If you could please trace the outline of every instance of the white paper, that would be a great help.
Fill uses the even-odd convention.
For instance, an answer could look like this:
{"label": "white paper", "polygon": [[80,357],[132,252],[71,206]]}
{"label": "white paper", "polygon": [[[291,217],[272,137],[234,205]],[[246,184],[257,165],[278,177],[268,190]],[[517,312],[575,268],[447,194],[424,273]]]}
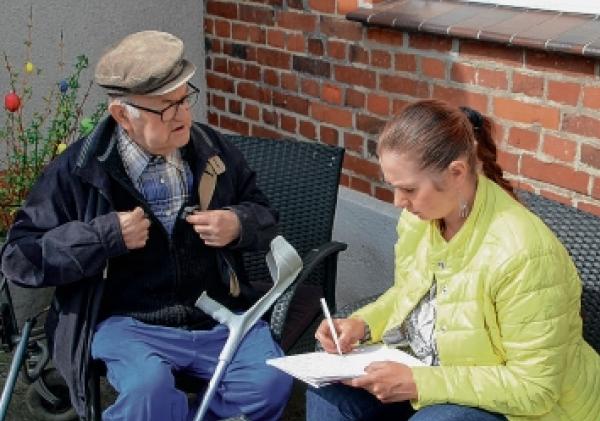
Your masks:
{"label": "white paper", "polygon": [[308,353],[270,359],[265,362],[315,387],[323,386],[340,380],[358,377],[364,374],[364,370],[370,363],[378,361],[390,361],[402,363],[411,366],[420,366],[424,365],[420,360],[400,350],[379,344],[356,348],[350,353],[342,355],[319,352]]}

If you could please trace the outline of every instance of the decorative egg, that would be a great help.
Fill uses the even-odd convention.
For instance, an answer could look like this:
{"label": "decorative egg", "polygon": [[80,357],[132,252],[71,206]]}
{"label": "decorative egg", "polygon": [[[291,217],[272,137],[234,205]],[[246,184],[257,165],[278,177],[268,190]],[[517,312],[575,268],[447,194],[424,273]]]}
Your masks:
{"label": "decorative egg", "polygon": [[59,143],[57,146],[57,153],[60,154],[65,151],[65,150],[67,147],[68,146],[64,143]]}
{"label": "decorative egg", "polygon": [[32,62],[28,61],[25,65],[25,70],[27,73],[31,73],[33,72],[35,68]]}
{"label": "decorative egg", "polygon": [[6,94],[4,100],[4,105],[6,109],[10,112],[14,112],[18,110],[20,108],[21,104],[21,100],[19,96],[15,93],[13,92],[9,92],[11,93]]}
{"label": "decorative egg", "polygon": [[69,86],[68,82],[64,79],[59,82],[59,88],[61,93],[66,93],[69,87]]}

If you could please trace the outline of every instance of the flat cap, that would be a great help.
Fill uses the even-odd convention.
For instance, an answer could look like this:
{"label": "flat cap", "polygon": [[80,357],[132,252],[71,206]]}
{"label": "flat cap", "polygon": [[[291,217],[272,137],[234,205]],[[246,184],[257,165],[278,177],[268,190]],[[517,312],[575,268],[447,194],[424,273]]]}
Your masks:
{"label": "flat cap", "polygon": [[171,92],[189,80],[197,68],[190,62],[183,58],[184,49],[183,42],[175,36],[166,32],[154,31],[143,31],[128,35],[109,49],[99,60],[95,70],[95,79],[96,83],[106,89],[109,95],[125,95],[129,94],[142,95],[161,95]]}

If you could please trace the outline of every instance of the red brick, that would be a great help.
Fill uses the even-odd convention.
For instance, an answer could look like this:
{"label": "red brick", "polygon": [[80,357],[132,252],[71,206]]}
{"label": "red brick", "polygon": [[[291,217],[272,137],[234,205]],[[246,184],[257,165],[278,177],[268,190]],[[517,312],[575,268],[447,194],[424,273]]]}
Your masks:
{"label": "red brick", "polygon": [[381,175],[380,166],[377,164],[367,160],[363,158],[358,157],[348,153],[344,156],[343,168],[350,170],[357,174],[363,175],[372,179],[380,179]]}
{"label": "red brick", "polygon": [[226,58],[220,57],[214,57],[212,66],[212,70],[219,73],[223,73],[227,74],[228,72],[228,62]]}
{"label": "red brick", "polygon": [[230,38],[231,36],[231,26],[230,22],[221,20],[215,20],[215,24],[214,31],[217,36],[224,38]]}
{"label": "red brick", "polygon": [[433,50],[441,52],[449,52],[452,48],[452,39],[447,37],[440,36],[422,33],[410,33],[409,38],[409,47],[424,50]]}
{"label": "red brick", "polygon": [[596,169],[600,169],[600,149],[586,144],[581,144],[581,162],[592,167]]}
{"label": "red brick", "polygon": [[219,109],[223,111],[225,111],[225,98],[221,96],[215,95],[213,94],[211,97],[211,103],[214,107]]}
{"label": "red brick", "polygon": [[342,14],[344,15],[358,8],[358,0],[338,0],[337,3],[337,12],[338,14]]}
{"label": "red brick", "polygon": [[357,22],[346,21],[344,18],[336,17],[321,16],[320,27],[321,33],[328,36],[342,39],[348,41],[360,41],[363,37],[363,28],[361,23]]}
{"label": "red brick", "polygon": [[245,104],[244,109],[244,117],[245,117],[252,120],[258,121],[260,111],[258,107],[254,105],[250,104]]}
{"label": "red brick", "polygon": [[343,145],[347,150],[356,152],[359,154],[363,154],[363,144],[364,140],[363,137],[352,133],[344,133],[344,143]]}
{"label": "red brick", "polygon": [[395,99],[393,100],[392,109],[392,115],[396,115],[397,114],[405,108],[411,102],[404,100],[399,99]]}
{"label": "red brick", "polygon": [[204,27],[205,35],[210,35],[214,34],[214,21],[213,19],[205,18],[204,21]]}
{"label": "red brick", "polygon": [[579,202],[577,206],[580,209],[586,212],[593,214],[597,216],[600,216],[600,206],[595,204],[583,202]]}
{"label": "red brick", "polygon": [[412,72],[416,71],[416,56],[412,54],[397,53],[395,56],[395,70]]}
{"label": "red brick", "polygon": [[352,113],[346,110],[330,107],[317,102],[312,102],[311,105],[310,116],[316,120],[321,121],[335,125],[339,127],[352,127]]}
{"label": "red brick", "polygon": [[519,156],[502,150],[497,150],[497,161],[501,168],[505,171],[509,173],[518,174]]}
{"label": "red brick", "polygon": [[286,131],[291,133],[295,133],[296,131],[297,125],[297,121],[295,117],[290,116],[283,114],[281,116],[281,128]]}
{"label": "red brick", "polygon": [[244,41],[248,39],[248,28],[247,24],[244,24],[232,23],[232,38],[236,40],[239,40]]}
{"label": "red brick", "polygon": [[564,104],[576,106],[578,102],[579,96],[581,90],[581,86],[577,83],[565,82],[549,80],[548,83],[548,99]]}
{"label": "red brick", "polygon": [[380,95],[374,94],[369,94],[367,97],[367,109],[369,112],[386,116],[389,114],[390,106],[390,102],[387,96]]}
{"label": "red brick", "polygon": [[534,104],[524,103],[520,101],[506,98],[493,98],[495,116],[505,119],[520,122],[533,124],[537,123],[546,128],[553,129],[559,129],[560,113],[558,109],[550,107]]}
{"label": "red brick", "polygon": [[244,74],[244,65],[242,62],[238,62],[232,61],[230,60],[228,64],[228,71],[229,75],[235,78],[242,78]]}
{"label": "red brick", "polygon": [[301,89],[302,93],[304,93],[310,96],[316,97],[320,97],[320,84],[314,80],[310,79],[303,79],[301,83]]}
{"label": "red brick", "polygon": [[240,115],[242,114],[241,107],[241,102],[239,101],[230,99],[228,102],[228,108],[230,113]]}
{"label": "red brick", "polygon": [[247,22],[251,22],[259,25],[272,26],[274,23],[274,13],[272,9],[265,7],[261,7],[240,3],[239,6],[239,20]]}
{"label": "red brick", "polygon": [[594,177],[594,182],[592,190],[592,197],[596,199],[600,199],[600,178],[596,177],[595,179]]}
{"label": "red brick", "polygon": [[511,127],[509,131],[508,144],[517,148],[532,151],[536,151],[538,147],[540,136],[538,132],[516,127]]}
{"label": "red brick", "polygon": [[335,146],[338,146],[338,132],[336,129],[326,126],[322,125],[320,128],[319,140],[327,144]]}
{"label": "red brick", "polygon": [[327,13],[335,13],[336,7],[336,0],[309,0],[308,6],[311,10]]}
{"label": "red brick", "polygon": [[249,135],[249,123],[234,119],[224,115],[220,115],[220,127],[224,128],[231,131],[244,135]]}
{"label": "red brick", "polygon": [[309,101],[303,98],[292,95],[274,92],[273,97],[273,106],[277,107],[282,108],[288,111],[297,113],[299,114],[308,115],[309,105]]}
{"label": "red brick", "polygon": [[215,89],[220,90],[226,92],[234,92],[234,85],[232,80],[218,76],[214,74],[207,72],[206,77],[207,87],[210,89]]}
{"label": "red brick", "polygon": [[275,70],[267,68],[265,68],[263,72],[263,82],[269,85],[277,87],[279,86],[279,78],[278,74]]}
{"label": "red brick", "polygon": [[486,69],[479,69],[478,74],[478,84],[482,86],[488,87],[494,89],[501,89],[506,90],[508,86],[508,82],[506,72],[502,71]]}
{"label": "red brick", "polygon": [[540,195],[542,196],[550,199],[567,205],[572,206],[572,203],[570,198],[564,196],[551,191],[545,190],[541,189],[543,190],[540,190]]}
{"label": "red brick", "polygon": [[262,111],[262,121],[267,124],[273,126],[277,126],[279,118],[277,113],[278,112],[270,110],[264,109]]}
{"label": "red brick", "polygon": [[525,60],[526,66],[533,69],[563,74],[566,73],[571,73],[575,75],[592,76],[595,74],[595,64],[594,60],[586,57],[569,54],[564,54],[541,51],[533,50],[527,50],[525,54]]}
{"label": "red brick", "polygon": [[272,46],[279,48],[284,48],[285,44],[285,32],[280,30],[273,29],[269,29],[267,33],[267,43]]}
{"label": "red brick", "polygon": [[473,40],[460,40],[459,52],[461,56],[484,60],[488,62],[504,62],[515,66],[516,67],[521,66],[523,62],[523,49],[512,47],[508,47],[505,45]]}
{"label": "red brick", "polygon": [[513,75],[513,83],[512,92],[517,93],[522,93],[529,96],[539,97],[543,96],[544,86],[544,79],[540,77],[533,76],[522,73],[514,72]]}
{"label": "red brick", "polygon": [[283,137],[281,133],[280,132],[257,125],[252,125],[251,131],[251,135],[253,136],[267,138],[275,139],[279,139]]}
{"label": "red brick", "polygon": [[245,66],[244,71],[244,78],[248,80],[257,81],[261,80],[261,68],[258,66],[247,63]]}
{"label": "red brick", "polygon": [[254,83],[246,82],[239,82],[237,85],[237,95],[243,98],[251,99],[259,102],[266,103],[270,103],[270,90],[262,88],[258,86]]}
{"label": "red brick", "polygon": [[451,80],[461,83],[469,84],[473,85],[476,84],[477,76],[477,70],[475,67],[461,63],[453,63],[451,69]]}
{"label": "red brick", "polygon": [[350,45],[349,52],[349,61],[353,63],[369,64],[369,54],[367,50],[362,47],[358,45]]}
{"label": "red brick", "polygon": [[300,121],[299,129],[299,133],[306,138],[316,140],[316,129],[315,125],[311,122],[305,121]]}
{"label": "red brick", "polygon": [[237,20],[238,16],[238,11],[237,4],[233,3],[229,3],[218,1],[208,0],[206,3],[206,15],[216,15],[225,18],[233,20]]}
{"label": "red brick", "polygon": [[539,161],[532,157],[523,154],[520,171],[523,176],[537,180],[586,194],[589,179],[589,175],[580,171],[576,171],[569,167],[555,163],[547,163]]}
{"label": "red brick", "polygon": [[349,176],[345,174],[342,173],[340,176],[340,185],[342,186],[349,187],[350,183]]}
{"label": "red brick", "polygon": [[353,85],[357,85],[366,87],[371,89],[375,88],[376,76],[375,72],[363,69],[360,69],[348,66],[343,66],[337,65],[334,67],[335,71],[335,80]]}
{"label": "red brick", "polygon": [[376,27],[368,27],[366,33],[368,41],[376,42],[383,44],[388,44],[393,46],[400,47],[403,45],[404,35],[401,31],[393,29],[382,28]]}
{"label": "red brick", "polygon": [[436,98],[444,100],[456,106],[468,106],[477,110],[483,113],[487,113],[487,98],[485,95],[454,88],[449,88],[435,85],[433,91],[433,98]]}
{"label": "red brick", "polygon": [[253,26],[248,28],[248,40],[253,43],[258,44],[266,44],[266,41],[267,37],[265,28],[264,28],[257,26]]}
{"label": "red brick", "polygon": [[423,74],[431,78],[441,79],[445,79],[445,62],[438,59],[425,57],[421,57],[421,69]]}
{"label": "red brick", "polygon": [[363,114],[358,114],[356,117],[356,128],[367,133],[372,134],[379,134],[381,130],[384,126],[386,122],[385,120]]}
{"label": "red brick", "polygon": [[588,137],[600,137],[600,121],[596,118],[586,116],[577,114],[565,114],[563,118],[562,130]]}
{"label": "red brick", "polygon": [[297,76],[291,73],[284,73],[282,74],[281,75],[281,88],[285,90],[296,92],[298,89],[298,80]]}
{"label": "red brick", "polygon": [[280,11],[277,15],[277,25],[284,28],[301,31],[305,33],[310,33],[316,31],[317,21],[317,15],[313,15],[301,13],[293,12],[288,12]]}
{"label": "red brick", "polygon": [[380,89],[387,92],[405,94],[415,97],[420,98],[428,97],[429,93],[429,90],[427,82],[397,76],[381,75],[380,78]]}
{"label": "red brick", "polygon": [[301,34],[288,34],[287,39],[287,50],[295,52],[304,52],[305,50],[305,37]]}
{"label": "red brick", "polygon": [[350,175],[349,180],[349,184],[348,186],[352,189],[367,194],[371,195],[371,185],[369,182],[359,178]]}
{"label": "red brick", "polygon": [[318,56],[322,56],[324,53],[324,45],[323,40],[322,40],[318,38],[310,38],[308,41],[308,52],[313,55]]}
{"label": "red brick", "polygon": [[329,57],[342,60],[346,59],[346,50],[347,44],[343,42],[339,41],[335,41],[327,40],[327,53]]}
{"label": "red brick", "polygon": [[324,60],[301,56],[295,55],[293,57],[293,69],[299,72],[305,73],[329,79],[331,76],[331,64]]}
{"label": "red brick", "polygon": [[379,50],[371,50],[371,56],[370,65],[381,68],[390,68],[391,64],[391,56],[388,52]]}
{"label": "red brick", "polygon": [[390,203],[393,203],[394,195],[392,191],[390,189],[382,187],[376,186],[375,189],[375,197],[380,200]]}
{"label": "red brick", "polygon": [[212,125],[217,127],[221,127],[219,124],[219,116],[217,113],[211,112],[209,111],[207,114],[207,119],[208,123]]}
{"label": "red brick", "polygon": [[364,94],[351,88],[346,88],[346,96],[345,105],[356,108],[364,108],[365,104],[365,100],[366,98]]}
{"label": "red brick", "polygon": [[600,87],[596,86],[583,86],[583,105],[590,108],[595,109],[600,109]]}
{"label": "red brick", "polygon": [[543,147],[542,151],[547,154],[555,158],[568,163],[572,163],[575,158],[577,148],[577,144],[575,142],[552,135],[546,134],[544,137]]}
{"label": "red brick", "polygon": [[304,0],[287,0],[287,6],[294,9],[305,10]]}
{"label": "red brick", "polygon": [[342,97],[343,93],[341,88],[337,86],[329,84],[324,84],[321,89],[321,98],[326,102],[331,104],[340,105],[342,104]]}
{"label": "red brick", "polygon": [[279,51],[275,51],[271,49],[261,48],[257,48],[257,62],[260,64],[273,67],[281,68],[287,70],[291,70],[291,55],[288,53]]}

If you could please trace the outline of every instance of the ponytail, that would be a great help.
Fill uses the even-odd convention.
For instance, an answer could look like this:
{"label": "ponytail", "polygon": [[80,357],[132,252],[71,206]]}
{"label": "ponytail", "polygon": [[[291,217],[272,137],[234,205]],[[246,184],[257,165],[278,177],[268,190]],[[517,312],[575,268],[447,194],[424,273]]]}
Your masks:
{"label": "ponytail", "polygon": [[509,193],[513,198],[518,199],[510,182],[504,178],[502,169],[497,162],[497,148],[491,134],[492,130],[492,125],[490,119],[484,116],[477,111],[467,107],[460,107],[465,114],[473,126],[473,131],[477,142],[476,149],[477,158],[481,162],[483,171],[486,177],[493,181]]}

